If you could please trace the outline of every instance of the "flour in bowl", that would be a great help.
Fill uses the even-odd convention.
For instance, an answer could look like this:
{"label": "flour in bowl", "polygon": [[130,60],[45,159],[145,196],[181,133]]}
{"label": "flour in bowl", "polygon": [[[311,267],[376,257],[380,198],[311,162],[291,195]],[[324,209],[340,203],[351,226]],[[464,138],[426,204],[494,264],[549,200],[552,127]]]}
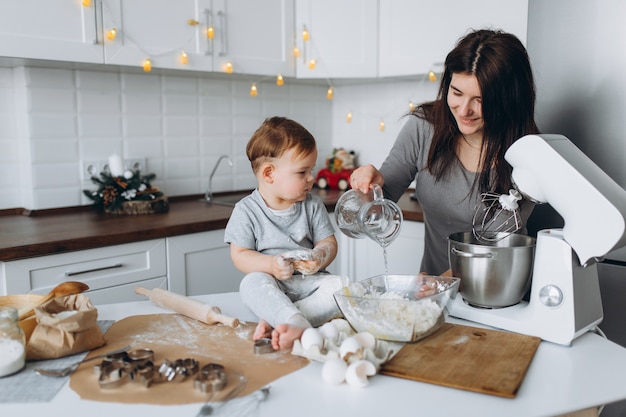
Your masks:
{"label": "flour in bowl", "polygon": [[350,287],[350,295],[355,298],[344,299],[344,303],[340,304],[344,314],[353,327],[361,331],[368,331],[380,339],[399,341],[413,341],[440,325],[444,321],[443,308],[436,302],[429,298],[417,299],[412,299],[407,295],[392,291],[381,291],[372,286],[366,287],[355,285]]}

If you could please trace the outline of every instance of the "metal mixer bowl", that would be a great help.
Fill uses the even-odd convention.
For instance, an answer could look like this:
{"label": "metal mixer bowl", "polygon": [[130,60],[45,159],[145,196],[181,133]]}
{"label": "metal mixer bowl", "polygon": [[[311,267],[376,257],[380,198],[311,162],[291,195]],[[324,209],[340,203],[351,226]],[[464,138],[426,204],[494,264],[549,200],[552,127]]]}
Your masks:
{"label": "metal mixer bowl", "polygon": [[519,234],[507,234],[491,242],[482,242],[477,240],[473,233],[471,231],[455,233],[448,237],[448,247],[449,261],[453,276],[461,278],[460,292],[464,300],[471,305],[478,307],[493,308],[499,308],[511,306],[520,302],[530,287],[533,265],[536,239],[528,236]]}
{"label": "metal mixer bowl", "polygon": [[345,318],[357,332],[368,332],[378,339],[401,342],[414,342],[435,332],[446,320],[448,303],[456,296],[460,280],[458,278],[422,275],[381,275],[350,284],[335,293],[334,297]]}

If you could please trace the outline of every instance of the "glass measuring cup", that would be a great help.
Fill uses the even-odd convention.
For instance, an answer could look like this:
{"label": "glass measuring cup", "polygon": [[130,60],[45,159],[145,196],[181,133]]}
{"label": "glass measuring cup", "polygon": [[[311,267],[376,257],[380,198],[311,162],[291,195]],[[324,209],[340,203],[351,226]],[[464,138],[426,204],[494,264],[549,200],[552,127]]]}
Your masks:
{"label": "glass measuring cup", "polygon": [[335,214],[339,229],[346,235],[352,238],[363,238],[367,236],[383,247],[387,247],[398,235],[403,218],[401,209],[396,203],[383,197],[382,188],[376,184],[369,193],[365,194],[357,190],[352,189],[344,193],[337,202],[335,209]]}

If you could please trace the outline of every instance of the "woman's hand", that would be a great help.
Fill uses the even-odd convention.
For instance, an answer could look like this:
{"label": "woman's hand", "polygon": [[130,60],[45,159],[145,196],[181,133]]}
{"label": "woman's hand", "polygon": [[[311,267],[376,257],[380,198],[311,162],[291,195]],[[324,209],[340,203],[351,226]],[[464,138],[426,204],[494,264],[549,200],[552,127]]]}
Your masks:
{"label": "woman's hand", "polygon": [[350,185],[352,189],[358,190],[365,194],[369,193],[369,191],[372,185],[377,184],[381,186],[384,184],[384,176],[371,164],[369,165],[362,166],[353,171],[350,177]]}

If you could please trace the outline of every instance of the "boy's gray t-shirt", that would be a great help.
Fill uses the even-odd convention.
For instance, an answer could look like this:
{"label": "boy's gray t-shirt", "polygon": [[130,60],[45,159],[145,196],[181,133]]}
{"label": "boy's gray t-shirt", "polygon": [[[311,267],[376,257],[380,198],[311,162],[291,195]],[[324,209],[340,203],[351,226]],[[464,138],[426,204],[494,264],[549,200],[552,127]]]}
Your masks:
{"label": "boy's gray t-shirt", "polygon": [[296,202],[290,209],[280,212],[276,212],[268,208],[257,188],[248,196],[239,201],[236,205],[226,227],[224,239],[225,243],[233,243],[238,246],[254,250],[269,255],[276,255],[291,250],[306,248],[311,250],[316,243],[334,234],[334,229],[323,201],[317,196],[309,193],[304,201]]}

